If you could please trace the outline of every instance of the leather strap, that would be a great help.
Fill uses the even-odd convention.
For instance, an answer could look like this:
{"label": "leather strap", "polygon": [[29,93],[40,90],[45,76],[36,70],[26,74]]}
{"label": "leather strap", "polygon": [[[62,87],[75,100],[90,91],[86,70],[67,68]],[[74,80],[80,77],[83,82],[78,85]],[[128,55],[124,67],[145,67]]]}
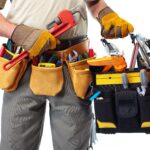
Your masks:
{"label": "leather strap", "polygon": [[59,41],[61,42],[59,46],[58,44],[55,50],[58,50],[56,51],[60,50],[64,50],[70,47],[72,47],[72,46],[82,42],[88,39],[87,35],[82,35],[84,36],[80,36],[70,39],[64,39]]}
{"label": "leather strap", "polygon": [[75,50],[79,53],[77,54],[81,54],[81,56],[84,52],[88,52],[89,46],[89,40],[88,39],[84,41],[79,43],[64,50],[58,51],[48,51],[48,53],[54,53],[55,52],[58,56],[59,58],[60,56],[61,60],[66,62],[67,61],[67,57],[69,53],[73,50]]}

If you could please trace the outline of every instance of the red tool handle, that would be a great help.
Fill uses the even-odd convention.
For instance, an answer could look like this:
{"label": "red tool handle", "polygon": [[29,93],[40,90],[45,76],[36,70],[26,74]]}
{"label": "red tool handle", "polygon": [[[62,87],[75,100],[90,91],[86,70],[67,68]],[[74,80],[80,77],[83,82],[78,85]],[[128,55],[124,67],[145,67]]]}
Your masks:
{"label": "red tool handle", "polygon": [[4,64],[3,67],[4,70],[7,71],[19,62],[23,59],[29,56],[29,52],[27,51],[25,51],[23,52],[13,59]]}
{"label": "red tool handle", "polygon": [[58,15],[58,17],[61,22],[60,24],[55,23],[54,26],[50,31],[50,33],[54,35],[56,37],[57,37],[67,31],[73,27],[77,24],[71,11],[67,10],[65,10],[61,11]]}
{"label": "red tool handle", "polygon": [[4,54],[6,49],[5,48],[3,44],[0,50],[0,57],[3,57]]}
{"label": "red tool handle", "polygon": [[[50,30],[51,34],[52,34],[56,37],[57,37],[70,29],[76,25],[76,20],[75,22],[74,17],[72,13],[68,10],[64,10],[58,14],[58,18],[61,20],[61,24],[57,24],[55,23],[53,28]],[[25,51],[10,61],[5,64],[4,63],[3,69],[7,71],[8,70],[11,68],[17,63],[23,59],[29,56],[29,52],[27,51]]]}

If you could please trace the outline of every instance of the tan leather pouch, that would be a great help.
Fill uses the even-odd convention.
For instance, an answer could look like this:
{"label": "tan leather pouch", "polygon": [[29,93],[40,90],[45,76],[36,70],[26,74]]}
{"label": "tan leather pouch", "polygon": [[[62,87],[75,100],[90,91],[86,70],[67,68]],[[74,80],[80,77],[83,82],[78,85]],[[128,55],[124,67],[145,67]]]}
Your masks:
{"label": "tan leather pouch", "polygon": [[2,57],[0,57],[0,87],[1,89],[7,91],[5,92],[10,92],[16,90],[16,89],[18,86],[19,82],[23,75],[26,69],[28,61],[25,59],[15,65],[14,67],[7,71],[4,70],[3,67],[4,64],[10,60],[8,60]]}
{"label": "tan leather pouch", "polygon": [[74,90],[77,96],[81,98],[82,99],[86,98],[85,97],[85,95],[90,84],[92,80],[92,76],[87,63],[87,59],[84,60],[72,63],[69,63],[67,62],[70,74],[72,81],[72,85],[73,83]]}
{"label": "tan leather pouch", "polygon": [[64,81],[62,69],[62,66],[54,68],[39,67],[37,66],[32,65],[32,71],[30,81],[30,87],[32,91],[35,95],[39,95],[54,96],[56,95],[62,90]]}
{"label": "tan leather pouch", "polygon": [[[69,71],[72,82],[76,95],[82,99],[86,98],[85,97],[85,95],[90,84],[92,80],[92,76],[90,70],[89,71],[89,66],[87,62],[88,59],[92,59],[90,58],[83,60],[72,63],[69,63],[66,59],[66,61]],[[68,55],[70,51],[75,50],[79,53],[77,54],[84,54],[82,53],[87,52],[88,54],[89,45],[89,41],[87,40],[85,41],[84,41],[78,44],[73,46],[66,50],[66,55],[64,56],[67,56]]]}

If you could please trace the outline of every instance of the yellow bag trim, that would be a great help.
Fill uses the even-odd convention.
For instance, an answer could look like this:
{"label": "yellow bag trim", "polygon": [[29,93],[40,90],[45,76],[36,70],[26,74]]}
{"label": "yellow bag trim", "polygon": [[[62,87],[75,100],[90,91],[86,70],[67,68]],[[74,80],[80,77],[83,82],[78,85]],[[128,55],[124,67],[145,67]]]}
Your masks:
{"label": "yellow bag trim", "polygon": [[150,122],[143,122],[141,126],[141,128],[150,128]]}
{"label": "yellow bag trim", "polygon": [[[51,43],[54,43],[54,39],[56,41],[55,39],[49,32],[45,31],[41,33],[41,34],[33,46],[29,51],[31,56],[37,56],[40,52],[41,50],[49,39],[50,39]],[[54,44],[50,46],[50,48],[54,48]]]}
{"label": "yellow bag trim", "polygon": [[101,128],[117,128],[117,127],[114,123],[108,122],[102,122],[98,120],[97,121],[98,127]]}
{"label": "yellow bag trim", "polygon": [[[114,85],[121,84],[122,84],[122,75],[121,73],[117,73],[115,74],[97,74],[96,77],[96,85],[111,85],[116,84]],[[130,73],[126,73],[128,78],[128,82],[131,83],[140,83],[140,73],[138,72],[134,72]],[[148,74],[149,82],[150,80],[150,72],[146,73]]]}

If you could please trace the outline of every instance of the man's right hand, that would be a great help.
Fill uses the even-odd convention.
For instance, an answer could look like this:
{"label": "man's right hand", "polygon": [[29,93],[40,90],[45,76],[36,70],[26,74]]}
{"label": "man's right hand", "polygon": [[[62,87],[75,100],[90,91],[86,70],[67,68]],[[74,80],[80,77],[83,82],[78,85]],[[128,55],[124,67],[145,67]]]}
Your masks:
{"label": "man's right hand", "polygon": [[23,49],[28,50],[29,50],[31,56],[36,56],[41,53],[47,50],[51,49],[55,49],[56,47],[56,38],[46,30],[42,30],[31,27],[22,24],[15,27],[14,32],[13,31],[11,38],[14,43],[18,46],[21,46]]}

